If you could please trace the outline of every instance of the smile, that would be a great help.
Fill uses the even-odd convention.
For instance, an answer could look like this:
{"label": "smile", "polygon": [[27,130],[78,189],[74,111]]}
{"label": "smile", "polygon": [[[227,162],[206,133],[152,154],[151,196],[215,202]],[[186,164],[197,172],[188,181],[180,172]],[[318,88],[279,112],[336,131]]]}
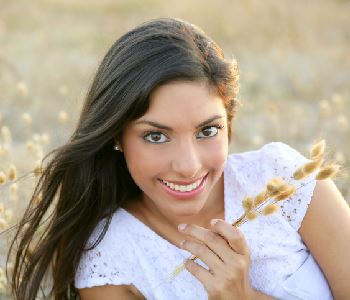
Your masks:
{"label": "smile", "polygon": [[188,185],[184,185],[174,184],[174,183],[163,180],[161,180],[165,185],[173,190],[183,192],[187,192],[197,189],[200,184],[203,178],[200,179],[193,183]]}
{"label": "smile", "polygon": [[187,199],[192,198],[200,194],[204,189],[206,181],[206,179],[209,173],[208,172],[205,176],[195,181],[190,184],[185,185],[183,184],[179,184],[179,182],[172,182],[160,179],[158,180],[160,181],[162,186],[165,190],[167,192],[171,195],[177,198],[183,199]]}

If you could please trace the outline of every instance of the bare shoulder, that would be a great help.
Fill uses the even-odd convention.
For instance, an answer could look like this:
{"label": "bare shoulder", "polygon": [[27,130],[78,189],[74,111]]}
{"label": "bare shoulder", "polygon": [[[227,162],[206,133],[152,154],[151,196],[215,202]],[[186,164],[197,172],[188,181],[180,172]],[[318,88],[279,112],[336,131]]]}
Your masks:
{"label": "bare shoulder", "polygon": [[79,294],[82,300],[107,300],[120,299],[133,300],[146,299],[140,291],[133,285],[105,285],[101,286],[95,286],[95,287],[79,289]]}
{"label": "bare shoulder", "polygon": [[350,256],[349,252],[350,238],[350,210],[349,206],[334,183],[332,179],[321,180],[316,182],[316,186],[309,206],[300,228],[299,232],[303,240],[317,261],[327,278],[333,291],[335,298],[344,299],[344,296],[350,294],[350,287],[348,284],[348,279],[350,275]]}

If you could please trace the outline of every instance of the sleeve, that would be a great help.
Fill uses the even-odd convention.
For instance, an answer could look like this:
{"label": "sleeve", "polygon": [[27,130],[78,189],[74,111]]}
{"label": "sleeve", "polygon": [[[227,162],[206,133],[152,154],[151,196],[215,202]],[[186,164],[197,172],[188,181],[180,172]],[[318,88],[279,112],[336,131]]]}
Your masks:
{"label": "sleeve", "polygon": [[295,170],[311,160],[303,155],[295,149],[288,145],[282,142],[272,142],[265,146],[264,156],[268,164],[273,167],[272,173],[274,177],[280,177],[297,188],[296,192],[290,197],[280,202],[279,204],[281,208],[280,212],[283,218],[297,231],[300,227],[311,200],[316,183],[317,170],[300,180],[296,180],[292,177]]}
{"label": "sleeve", "polygon": [[309,255],[299,268],[285,280],[281,284],[277,284],[274,289],[271,295],[278,299],[314,299],[333,300],[332,292],[329,286],[327,279],[314,258],[311,253]]}
{"label": "sleeve", "polygon": [[[128,258],[127,251],[123,250],[122,243],[115,240],[110,232],[113,227],[113,223],[111,223],[103,239],[99,242],[95,248],[83,252],[76,270],[74,284],[77,289],[110,284],[111,285],[117,285],[130,284],[132,283],[131,278],[132,277],[130,273],[133,269]],[[98,236],[94,232],[88,242],[89,245],[92,245],[91,240],[95,241]]]}

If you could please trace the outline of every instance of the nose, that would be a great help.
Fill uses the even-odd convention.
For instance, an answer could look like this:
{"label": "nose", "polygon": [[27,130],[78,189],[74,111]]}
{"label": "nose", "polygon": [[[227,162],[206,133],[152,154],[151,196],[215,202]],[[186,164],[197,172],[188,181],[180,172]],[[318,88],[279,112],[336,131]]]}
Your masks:
{"label": "nose", "polygon": [[176,174],[177,173],[180,178],[178,179],[192,179],[198,176],[202,166],[201,165],[199,154],[196,149],[195,145],[193,145],[193,141],[183,141],[176,146],[176,150],[173,157],[172,164],[172,168]]}

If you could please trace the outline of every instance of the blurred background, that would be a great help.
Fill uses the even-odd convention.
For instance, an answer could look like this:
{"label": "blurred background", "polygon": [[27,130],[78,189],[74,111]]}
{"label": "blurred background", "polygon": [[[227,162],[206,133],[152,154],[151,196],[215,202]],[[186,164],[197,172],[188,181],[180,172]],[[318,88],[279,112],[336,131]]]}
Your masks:
{"label": "blurred background", "polygon": [[[46,153],[67,141],[75,127],[86,92],[98,65],[107,51],[118,37],[135,26],[152,18],[169,16],[182,18],[199,26],[220,45],[228,59],[236,58],[240,69],[240,100],[242,104],[233,123],[233,136],[230,151],[235,152],[254,150],[269,142],[280,141],[287,143],[306,156],[313,141],[323,138],[327,141],[328,157],[349,169],[350,153],[350,48],[350,1],[340,0],[263,0],[184,0],[174,1],[146,0],[139,1],[85,0],[22,0],[6,1],[0,0],[0,192],[0,231],[8,229],[20,216],[29,200],[37,179],[32,170],[39,172],[38,164]],[[9,239],[9,234],[1,234],[0,239],[0,289],[6,291],[6,281],[4,277],[4,257]],[[345,198],[350,203],[350,192],[349,177],[344,176],[335,181]]]}

